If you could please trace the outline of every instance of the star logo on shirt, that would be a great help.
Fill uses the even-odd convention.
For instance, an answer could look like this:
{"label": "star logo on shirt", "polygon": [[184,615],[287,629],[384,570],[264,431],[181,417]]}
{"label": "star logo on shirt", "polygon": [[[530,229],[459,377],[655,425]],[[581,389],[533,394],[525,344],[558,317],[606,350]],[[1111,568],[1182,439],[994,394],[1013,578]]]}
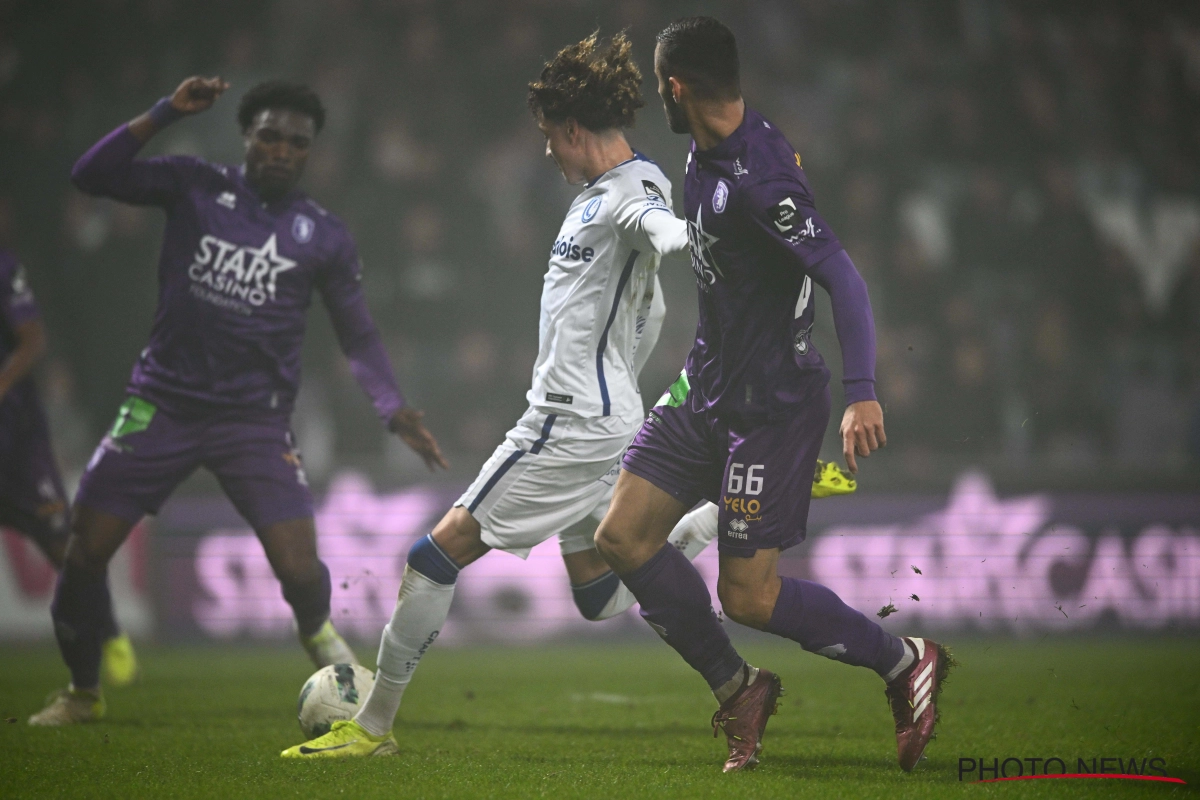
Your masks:
{"label": "star logo on shirt", "polygon": [[694,272],[702,289],[706,289],[714,283],[717,276],[724,277],[716,262],[711,250],[712,246],[720,239],[704,231],[702,216],[703,204],[697,208],[697,213],[695,221],[688,220],[688,230],[691,260]]}
{"label": "star logo on shirt", "polygon": [[296,268],[296,261],[280,256],[277,252],[277,246],[276,235],[273,233],[260,249],[256,250],[247,246],[246,253],[251,258],[246,273],[247,278],[253,279],[258,285],[266,290],[272,300],[275,300],[277,277],[280,273]]}

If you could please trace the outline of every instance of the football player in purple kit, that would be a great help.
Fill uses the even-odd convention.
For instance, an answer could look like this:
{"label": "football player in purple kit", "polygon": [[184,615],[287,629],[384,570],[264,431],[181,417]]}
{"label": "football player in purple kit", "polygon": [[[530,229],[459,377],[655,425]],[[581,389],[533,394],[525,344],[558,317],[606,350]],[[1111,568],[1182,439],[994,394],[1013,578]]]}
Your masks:
{"label": "football player in purple kit", "polygon": [[153,135],[181,117],[207,110],[229,86],[219,78],[192,77],[148,111],[104,137],[75,164],[71,180],[86,193],[165,209],[167,220],[158,268],[159,302],[149,341],[134,366],[125,403],[86,469],[73,510],[72,532],[53,607],[56,636],[73,680],[30,724],[61,725],[98,719],[105,712],[98,681],[100,634],[110,622],[105,566],[140,518],[156,512],[175,487],[201,465],[214,473],[228,497],[257,534],[296,618],[300,640],[316,665],[357,661],[330,621],[330,573],[317,555],[312,499],[288,423],[298,388],[307,311],[314,289],[321,294],[350,367],[383,421],[433,468],[447,466],[435,440],[400,393],[378,331],[367,311],[357,250],[344,224],[296,188],[325,113],[317,95],[305,86],[275,81],[251,88],[237,110],[245,145],[245,165],[236,168],[178,156],[139,160],[134,156]]}
{"label": "football player in purple kit", "polygon": [[739,623],[795,640],[806,650],[876,671],[884,680],[895,722],[900,765],[911,771],[933,732],[939,686],[952,662],[944,647],[928,639],[894,637],[820,584],[777,575],[779,552],[804,540],[813,471],[830,412],[829,372],[811,339],[813,282],[828,291],[843,358],[846,407],[841,427],[847,466],[857,472],[856,458],[886,444],[881,408],[874,394],[874,325],[866,287],[846,252],[817,211],[797,153],[773,124],[745,105],[740,93],[737,48],[732,32],[715,18],[695,17],[675,21],[659,34],[654,67],[671,130],[693,135],[685,176],[685,208],[700,305],[696,340],[680,379],[654,408],[627,453],[608,513],[596,534],[597,547],[641,605],[641,613],[667,643],[707,680],[720,705],[712,725],[725,731],[729,749],[726,772],[757,764],[766,724],[782,690],[777,675],[744,662],[722,628],[703,580],[681,551],[665,543],[675,523],[701,498],[718,502],[720,567],[718,592],[725,614]]}
{"label": "football player in purple kit", "polygon": [[[53,452],[48,425],[31,373],[46,350],[46,336],[40,313],[23,267],[12,252],[0,247],[0,524],[31,539],[57,571],[62,571],[69,533],[67,497]],[[110,611],[101,633],[105,682],[118,686],[130,684],[138,674],[136,657],[128,636],[120,632]]]}

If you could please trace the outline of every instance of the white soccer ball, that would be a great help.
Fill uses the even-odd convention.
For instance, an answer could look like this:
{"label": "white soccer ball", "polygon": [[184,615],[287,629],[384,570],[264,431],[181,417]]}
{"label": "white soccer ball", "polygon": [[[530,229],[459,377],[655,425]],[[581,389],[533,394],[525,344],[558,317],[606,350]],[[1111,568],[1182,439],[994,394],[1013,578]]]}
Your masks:
{"label": "white soccer ball", "polygon": [[374,673],[359,665],[345,664],[335,664],[321,668],[305,682],[299,696],[297,711],[299,724],[304,734],[310,739],[329,733],[333,722],[352,719],[374,685]]}

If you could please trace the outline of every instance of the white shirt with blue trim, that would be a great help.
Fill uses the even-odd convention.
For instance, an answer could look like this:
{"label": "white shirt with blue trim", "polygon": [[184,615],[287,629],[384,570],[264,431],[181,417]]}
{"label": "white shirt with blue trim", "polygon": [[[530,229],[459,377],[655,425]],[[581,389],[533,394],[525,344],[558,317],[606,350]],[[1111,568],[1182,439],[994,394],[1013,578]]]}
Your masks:
{"label": "white shirt with blue trim", "polygon": [[552,248],[541,299],[538,356],[527,398],[531,406],[582,417],[617,415],[632,423],[645,414],[637,384],[637,369],[646,359],[637,357],[653,304],[662,311],[656,274],[662,255],[687,249],[686,222],[673,216],[670,182],[655,163],[638,154],[591,181],[572,203]]}

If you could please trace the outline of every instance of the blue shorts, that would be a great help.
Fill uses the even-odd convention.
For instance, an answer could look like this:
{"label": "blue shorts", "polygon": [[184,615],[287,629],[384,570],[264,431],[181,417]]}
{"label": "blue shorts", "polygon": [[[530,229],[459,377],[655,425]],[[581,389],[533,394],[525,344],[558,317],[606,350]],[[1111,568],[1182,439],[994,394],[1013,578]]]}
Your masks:
{"label": "blue shorts", "polygon": [[713,411],[700,408],[694,393],[680,399],[667,394],[652,410],[624,457],[623,468],[655,485],[689,507],[704,499],[718,504],[718,546],[721,553],[749,557],[760,549],[788,549],[805,539],[813,475],[830,414],[830,394],[825,386],[794,414],[779,420],[752,425],[726,423]]}
{"label": "blue shorts", "polygon": [[155,514],[174,489],[201,466],[213,473],[237,510],[256,532],[277,522],[313,517],[313,502],[298,452],[286,419],[249,419],[234,411],[218,411],[197,415],[175,415],[145,399],[130,396],[124,403],[113,426],[94,453],[81,481],[75,504],[109,513],[134,524],[147,514]]}

